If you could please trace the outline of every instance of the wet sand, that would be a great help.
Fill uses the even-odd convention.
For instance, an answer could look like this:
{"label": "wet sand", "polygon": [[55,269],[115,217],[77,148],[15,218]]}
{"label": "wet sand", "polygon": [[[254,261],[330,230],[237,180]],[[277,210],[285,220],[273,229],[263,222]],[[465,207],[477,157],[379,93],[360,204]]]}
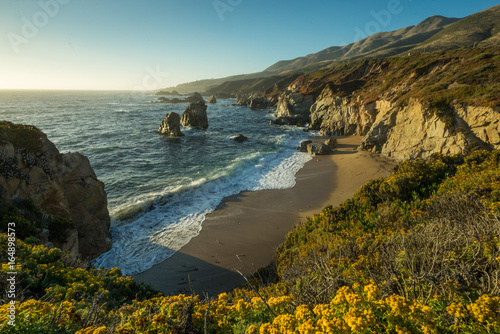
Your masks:
{"label": "wet sand", "polygon": [[271,263],[276,247],[283,242],[286,235],[295,225],[319,212],[327,205],[337,205],[349,198],[364,184],[371,179],[387,175],[392,171],[395,162],[379,155],[355,151],[362,138],[352,136],[338,138],[339,144],[332,155],[314,157],[296,174],[296,185],[291,189],[245,192],[225,198],[215,211],[208,215],[204,222],[201,233],[170,258],[133,277],[138,281],[147,283],[165,294],[172,294],[183,292],[214,295],[232,289],[244,283],[244,279],[238,272],[242,272],[248,276],[254,271]]}

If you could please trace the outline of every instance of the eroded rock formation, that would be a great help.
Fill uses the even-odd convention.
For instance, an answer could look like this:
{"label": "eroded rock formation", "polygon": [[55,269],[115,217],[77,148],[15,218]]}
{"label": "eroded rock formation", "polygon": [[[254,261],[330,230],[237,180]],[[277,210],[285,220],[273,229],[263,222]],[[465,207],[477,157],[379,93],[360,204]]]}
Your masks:
{"label": "eroded rock formation", "polygon": [[277,101],[274,99],[276,98],[268,97],[258,94],[255,94],[251,95],[238,95],[236,105],[243,106],[248,106],[249,108],[254,110],[259,109],[263,109],[271,107],[275,105]]}
{"label": "eroded rock formation", "polygon": [[207,128],[208,126],[207,107],[204,102],[202,103],[191,103],[185,110],[182,116],[181,123],[182,126],[191,126],[196,127]]}
{"label": "eroded rock formation", "polygon": [[[37,148],[36,152],[28,150],[17,143],[4,140],[0,141],[0,162],[3,167],[0,176],[0,200],[9,203],[21,199],[31,199],[40,210],[47,215],[72,221],[76,230],[68,231],[69,239],[61,245],[56,245],[64,250],[73,251],[77,248],[79,254],[86,258],[93,258],[110,249],[111,243],[109,230],[110,224],[110,219],[107,207],[107,196],[102,182],[98,180],[87,158],[79,153],[60,154],[58,150],[53,143],[49,141],[44,133],[33,127],[25,127],[26,132],[36,139],[30,145]],[[13,124],[5,122],[9,127]]]}
{"label": "eroded rock formation", "polygon": [[181,120],[180,115],[174,112],[170,112],[172,113],[167,114],[163,121],[162,122],[158,130],[158,133],[164,134],[168,136],[179,137],[185,135],[181,132],[180,125]]}

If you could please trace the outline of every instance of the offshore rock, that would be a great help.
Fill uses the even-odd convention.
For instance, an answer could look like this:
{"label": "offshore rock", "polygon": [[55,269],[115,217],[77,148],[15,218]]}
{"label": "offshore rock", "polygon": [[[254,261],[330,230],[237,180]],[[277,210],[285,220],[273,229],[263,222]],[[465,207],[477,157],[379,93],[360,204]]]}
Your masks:
{"label": "offshore rock", "polygon": [[215,95],[213,95],[208,99],[208,103],[213,104],[217,103],[217,100]]}
{"label": "offshore rock", "polygon": [[270,120],[270,124],[273,125],[289,125],[300,126],[304,126],[308,123],[308,118],[302,115],[295,115],[293,116],[285,116]]}
{"label": "offshore rock", "polygon": [[167,114],[163,121],[162,122],[158,130],[158,133],[164,134],[168,136],[177,137],[184,136],[180,129],[180,122],[181,120],[180,115],[174,112],[170,112],[172,113]]}
{"label": "offshore rock", "polygon": [[270,107],[271,107],[276,103],[274,99],[270,98],[257,94],[252,95],[248,95],[242,94],[243,95],[238,95],[236,105],[241,106],[248,106],[249,108],[254,110],[259,109],[264,109]]}
{"label": "offshore rock", "polygon": [[187,126],[200,127],[204,129],[208,127],[207,107],[204,103],[191,103],[185,110],[182,116],[181,123],[182,126]]}
{"label": "offshore rock", "polygon": [[0,174],[0,200],[11,204],[19,199],[26,200],[31,199],[38,208],[46,215],[72,221],[75,228],[69,231],[65,244],[55,245],[74,254],[78,248],[78,253],[85,258],[93,258],[109,250],[111,246],[111,242],[109,230],[110,224],[110,219],[107,207],[107,196],[102,182],[98,180],[87,158],[79,153],[60,154],[54,144],[48,140],[46,135],[34,127],[25,126],[36,139],[33,145],[39,147],[34,159],[34,153],[27,152],[24,147],[17,147],[9,141],[0,141],[0,162],[8,168]]}
{"label": "offshore rock", "polygon": [[245,140],[249,139],[245,136],[241,134],[238,135],[232,138],[234,141],[242,143],[241,142],[247,141]]}
{"label": "offshore rock", "polygon": [[261,96],[252,96],[250,99],[249,104],[249,108],[253,110],[259,109],[263,109],[268,108],[271,104],[269,99],[265,97]]}
{"label": "offshore rock", "polygon": [[205,104],[205,102],[201,94],[197,92],[194,93],[188,97],[183,100],[185,102],[194,103]]}
{"label": "offshore rock", "polygon": [[312,143],[312,140],[302,140],[297,148],[298,149],[302,152],[307,153],[308,151],[307,146]]}

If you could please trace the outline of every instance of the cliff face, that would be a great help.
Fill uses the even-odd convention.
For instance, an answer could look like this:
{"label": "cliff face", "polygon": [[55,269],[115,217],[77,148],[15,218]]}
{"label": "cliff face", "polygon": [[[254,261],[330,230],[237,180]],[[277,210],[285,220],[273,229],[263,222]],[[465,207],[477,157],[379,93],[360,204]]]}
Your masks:
{"label": "cliff face", "polygon": [[360,149],[379,153],[397,159],[427,158],[434,153],[440,153],[448,155],[461,153],[465,154],[472,148],[500,148],[500,111],[490,107],[478,107],[463,105],[457,105],[447,112],[446,117],[441,117],[424,105],[417,99],[413,99],[405,106],[400,106],[384,99],[366,102],[355,96],[337,96],[327,85],[310,109],[310,124],[309,129],[319,130],[321,135],[357,135],[364,136]]}
{"label": "cliff face", "polygon": [[[65,243],[56,246],[87,258],[93,258],[106,251],[112,246],[109,231],[110,221],[104,184],[98,180],[87,158],[79,153],[60,154],[54,144],[48,140],[46,135],[36,128],[13,125],[12,123],[2,122],[5,128],[16,127],[21,130],[11,130],[8,137],[13,137],[12,141],[0,140],[0,161],[1,165],[0,182],[0,199],[5,202],[10,203],[19,199],[32,199],[35,205],[46,215],[72,221],[75,227],[68,233],[68,237]],[[19,139],[19,131],[22,131],[21,136],[29,135],[31,142]]]}
{"label": "cliff face", "polygon": [[458,110],[454,109],[448,114],[448,118],[444,120],[424,107],[418,100],[412,100],[406,107],[394,107],[378,114],[376,120],[362,141],[361,149],[380,153],[398,159],[413,159],[418,157],[427,158],[434,153],[449,155],[461,153],[466,154],[471,148],[500,148],[498,140],[491,140],[486,134],[480,138],[477,134],[491,133],[500,123],[500,114],[491,108],[481,108],[493,122],[473,125],[461,117],[459,110],[468,110],[477,116],[475,107],[464,107]]}
{"label": "cliff face", "polygon": [[500,112],[499,87],[497,83],[500,78],[499,49],[475,49],[447,53],[421,54],[414,56],[354,62],[323,71],[307,74],[297,79],[283,92],[275,116],[285,118],[297,114],[296,110],[309,121],[309,130],[319,130],[322,135],[364,135],[360,149],[376,152],[398,159],[426,158],[435,153],[449,154],[466,153],[475,148],[500,149]]}

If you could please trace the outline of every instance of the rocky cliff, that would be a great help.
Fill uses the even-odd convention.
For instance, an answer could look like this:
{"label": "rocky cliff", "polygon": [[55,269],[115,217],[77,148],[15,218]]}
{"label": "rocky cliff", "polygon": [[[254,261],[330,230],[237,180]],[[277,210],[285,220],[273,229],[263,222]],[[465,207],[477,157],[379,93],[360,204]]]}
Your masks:
{"label": "rocky cliff", "polygon": [[500,79],[499,48],[454,51],[443,53],[420,54],[388,59],[358,61],[341,65],[331,69],[308,74],[297,79],[283,92],[278,103],[275,124],[291,124],[290,117],[308,117],[310,130],[318,130],[325,135],[359,135],[364,137],[360,149],[376,152],[398,159],[426,158],[435,153],[451,154],[466,153],[477,148],[500,149],[500,90],[497,83]]}
{"label": "rocky cliff", "polygon": [[[107,198],[103,183],[98,180],[87,158],[79,153],[61,154],[53,143],[49,141],[46,135],[35,127],[13,124],[9,122],[0,122],[0,200],[5,203],[14,203],[19,200],[30,199],[46,216],[61,218],[73,223],[67,232],[68,239],[55,245],[74,254],[79,254],[86,258],[93,258],[110,249],[111,243],[109,230],[110,224],[110,219],[107,207]],[[44,239],[45,231],[40,231],[39,238]]]}
{"label": "rocky cliff", "polygon": [[[500,128],[500,112],[492,108],[480,108],[468,106],[456,106],[450,110],[449,118],[443,119],[432,113],[417,100],[412,99],[406,107],[390,107],[379,112],[375,121],[363,139],[360,148],[376,152],[398,159],[428,158],[434,153],[441,153],[446,155],[459,154],[466,154],[470,151],[477,148],[500,148],[500,141],[498,135]],[[463,116],[467,114],[474,115],[469,119]]]}

